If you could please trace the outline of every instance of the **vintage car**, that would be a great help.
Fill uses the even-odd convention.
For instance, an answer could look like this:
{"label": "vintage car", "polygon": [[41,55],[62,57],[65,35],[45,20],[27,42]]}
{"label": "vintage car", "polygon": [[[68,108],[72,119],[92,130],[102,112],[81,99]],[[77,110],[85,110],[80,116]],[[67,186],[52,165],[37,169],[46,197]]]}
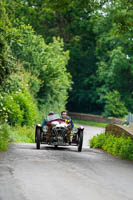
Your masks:
{"label": "vintage car", "polygon": [[36,148],[39,149],[40,149],[40,144],[46,144],[55,146],[56,148],[59,146],[66,146],[73,145],[78,147],[78,151],[80,152],[82,151],[83,137],[83,133],[84,129],[83,127],[77,128],[72,129],[71,125],[70,120],[66,120],[62,119],[61,118],[58,114],[53,114],[55,115],[48,116],[46,119],[46,126],[41,126],[40,124],[36,125],[35,132],[35,136]]}

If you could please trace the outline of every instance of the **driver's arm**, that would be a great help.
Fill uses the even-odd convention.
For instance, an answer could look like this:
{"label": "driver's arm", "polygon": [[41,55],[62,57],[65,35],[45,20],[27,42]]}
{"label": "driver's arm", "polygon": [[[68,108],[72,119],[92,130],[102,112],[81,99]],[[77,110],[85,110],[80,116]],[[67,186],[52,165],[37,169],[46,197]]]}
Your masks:
{"label": "driver's arm", "polygon": [[74,124],[72,120],[70,120],[71,125],[72,129],[74,128]]}
{"label": "driver's arm", "polygon": [[46,121],[45,119],[42,123],[42,126],[46,126]]}
{"label": "driver's arm", "polygon": [[70,122],[72,130],[74,128],[74,124],[71,118],[69,116],[68,119]]}

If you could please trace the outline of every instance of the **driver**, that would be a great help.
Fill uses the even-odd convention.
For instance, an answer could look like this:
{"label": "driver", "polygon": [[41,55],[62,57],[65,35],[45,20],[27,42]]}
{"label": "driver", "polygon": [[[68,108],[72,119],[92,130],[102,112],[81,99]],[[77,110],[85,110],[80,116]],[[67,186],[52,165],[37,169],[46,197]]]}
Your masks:
{"label": "driver", "polygon": [[[47,120],[45,118],[42,123],[42,126],[46,126]],[[49,112],[48,116],[54,115],[54,112],[52,111],[50,112]]]}
{"label": "driver", "polygon": [[64,120],[69,120],[71,124],[72,130],[74,128],[74,124],[71,118],[68,116],[66,111],[62,111],[61,114],[61,118]]}

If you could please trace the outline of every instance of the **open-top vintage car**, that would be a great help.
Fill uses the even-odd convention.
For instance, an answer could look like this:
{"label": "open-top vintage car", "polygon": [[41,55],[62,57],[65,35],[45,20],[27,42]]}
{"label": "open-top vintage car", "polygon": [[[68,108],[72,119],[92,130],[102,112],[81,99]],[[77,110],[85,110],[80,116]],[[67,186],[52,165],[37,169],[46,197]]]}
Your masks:
{"label": "open-top vintage car", "polygon": [[77,128],[72,129],[71,125],[70,120],[66,120],[62,119],[61,118],[58,114],[54,114],[47,117],[46,122],[46,126],[41,126],[40,124],[36,125],[35,132],[35,136],[36,148],[39,149],[40,149],[40,144],[44,144],[53,145],[56,147],[61,146],[67,146],[71,145],[76,146],[78,147],[78,151],[80,152],[82,151],[83,137],[83,133],[84,129],[83,127]]}

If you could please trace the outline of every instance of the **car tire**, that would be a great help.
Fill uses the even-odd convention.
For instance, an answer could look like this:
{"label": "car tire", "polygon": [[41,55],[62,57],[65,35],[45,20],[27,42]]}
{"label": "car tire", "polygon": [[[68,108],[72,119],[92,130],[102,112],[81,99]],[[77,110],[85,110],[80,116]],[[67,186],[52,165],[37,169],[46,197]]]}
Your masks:
{"label": "car tire", "polygon": [[78,152],[81,152],[82,151],[83,139],[83,130],[80,130],[78,136]]}
{"label": "car tire", "polygon": [[40,129],[41,128],[37,127],[36,132],[36,149],[40,149],[40,141],[41,143],[40,139],[41,141]]}
{"label": "car tire", "polygon": [[58,147],[58,145],[54,145],[55,149],[59,148]]}

